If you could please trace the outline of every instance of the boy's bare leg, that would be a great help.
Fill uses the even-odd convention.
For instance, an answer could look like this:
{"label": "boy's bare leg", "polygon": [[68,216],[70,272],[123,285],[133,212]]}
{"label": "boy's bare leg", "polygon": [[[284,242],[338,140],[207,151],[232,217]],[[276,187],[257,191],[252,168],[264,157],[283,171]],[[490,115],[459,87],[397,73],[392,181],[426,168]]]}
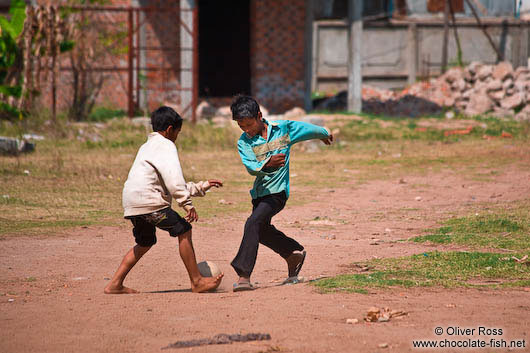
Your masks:
{"label": "boy's bare leg", "polygon": [[108,285],[104,288],[104,293],[109,294],[128,294],[139,293],[136,290],[122,286],[125,278],[129,272],[139,260],[151,247],[145,247],[137,245],[130,249],[124,257],[119,267]]}
{"label": "boy's bare leg", "polygon": [[197,264],[194,250],[192,242],[192,235],[191,230],[178,237],[179,241],[179,252],[190,277],[192,291],[197,293],[204,292],[217,288],[223,276],[223,273],[216,277],[203,277],[200,273]]}

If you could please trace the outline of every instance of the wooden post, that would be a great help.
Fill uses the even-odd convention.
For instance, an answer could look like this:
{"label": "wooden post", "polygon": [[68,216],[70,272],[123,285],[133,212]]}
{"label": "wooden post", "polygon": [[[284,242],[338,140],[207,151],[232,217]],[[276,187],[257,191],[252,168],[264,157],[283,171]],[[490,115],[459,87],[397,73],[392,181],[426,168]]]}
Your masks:
{"label": "wooden post", "polygon": [[194,13],[193,11],[197,5],[197,0],[180,0],[180,24],[180,64],[181,68],[180,75],[180,84],[181,88],[180,95],[180,113],[183,118],[192,120],[194,107],[193,106],[193,92],[194,78],[193,74],[194,66],[194,39],[193,35],[194,25]]}
{"label": "wooden post", "polygon": [[522,22],[521,25],[521,36],[520,40],[521,44],[519,55],[519,66],[527,66],[528,64],[528,55],[529,57],[528,48],[528,26],[526,22]]}
{"label": "wooden post", "polygon": [[356,113],[360,113],[362,110],[362,64],[361,59],[363,24],[362,20],[363,4],[363,0],[349,0],[348,5],[349,34],[348,47],[349,51],[348,60],[348,111]]}
{"label": "wooden post", "polygon": [[312,85],[313,61],[313,27],[314,13],[313,6],[314,0],[306,0],[305,23],[305,34],[304,39],[305,43],[304,48],[304,62],[305,78],[304,82],[305,86],[304,95],[304,108],[308,113],[312,108],[312,102],[311,98],[313,86]]}
{"label": "wooden post", "polygon": [[449,24],[449,1],[451,0],[445,0],[444,5],[444,28],[443,37],[442,52],[441,69],[441,73],[444,73],[446,71],[448,62],[448,46]]}
{"label": "wooden post", "polygon": [[408,44],[407,42],[408,50],[408,61],[407,59],[408,67],[408,84],[411,85],[416,82],[418,66],[418,46],[417,27],[416,23],[409,23],[408,28]]}
{"label": "wooden post", "polygon": [[134,67],[133,59],[134,55],[133,40],[133,11],[131,7],[128,10],[128,115],[131,119],[134,115],[133,89],[133,65]]}
{"label": "wooden post", "polygon": [[485,27],[481,21],[476,11],[475,7],[471,4],[469,0],[465,0],[472,12],[478,24],[487,38],[490,44],[496,53],[497,55],[497,61],[501,61],[503,57],[503,54],[502,54],[494,43],[491,37],[488,32],[487,32]]}
{"label": "wooden post", "polygon": [[458,66],[462,67],[463,66],[462,53],[461,45],[457,29],[456,19],[455,18],[453,6],[451,1],[448,1],[451,16],[452,20],[452,24],[453,26],[455,39],[457,47],[457,62]]}

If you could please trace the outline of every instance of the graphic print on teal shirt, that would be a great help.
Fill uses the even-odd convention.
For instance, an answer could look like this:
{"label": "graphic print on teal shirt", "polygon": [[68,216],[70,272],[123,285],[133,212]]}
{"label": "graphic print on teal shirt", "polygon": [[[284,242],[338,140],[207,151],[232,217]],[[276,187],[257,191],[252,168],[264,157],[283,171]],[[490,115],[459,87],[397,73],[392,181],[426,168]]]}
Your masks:
{"label": "graphic print on teal shirt", "polygon": [[[248,172],[256,177],[253,188],[250,192],[253,199],[267,195],[285,191],[288,198],[289,196],[289,170],[290,152],[291,146],[298,142],[314,139],[324,139],[329,137],[329,133],[325,128],[304,122],[284,120],[274,121],[263,120],[267,126],[267,137],[266,141],[261,135],[256,135],[251,138],[245,133],[242,134],[238,142],[238,150],[242,161]],[[285,164],[283,167],[271,168],[265,168],[264,165],[270,160],[271,156],[280,153],[285,153]]]}

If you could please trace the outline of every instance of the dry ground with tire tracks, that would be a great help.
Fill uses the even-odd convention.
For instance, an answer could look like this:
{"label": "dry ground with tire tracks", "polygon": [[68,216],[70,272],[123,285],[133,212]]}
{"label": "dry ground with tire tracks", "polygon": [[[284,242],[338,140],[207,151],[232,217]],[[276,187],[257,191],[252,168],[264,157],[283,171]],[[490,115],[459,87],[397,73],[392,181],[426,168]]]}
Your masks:
{"label": "dry ground with tire tracks", "polygon": [[[502,328],[504,340],[524,339],[528,350],[530,327],[530,292],[528,288],[496,289],[395,288],[371,290],[366,294],[340,292],[324,294],[309,283],[284,286],[278,285],[286,273],[286,267],[279,257],[266,248],[261,247],[253,279],[260,287],[257,291],[233,293],[230,288],[236,277],[229,264],[238,247],[244,222],[250,209],[250,201],[245,199],[249,210],[211,218],[194,225],[194,242],[199,258],[217,262],[226,274],[217,293],[191,294],[186,272],[178,256],[176,240],[159,232],[159,242],[131,272],[126,284],[143,292],[136,295],[103,295],[103,288],[132,242],[130,227],[125,221],[119,226],[95,226],[81,227],[53,234],[46,232],[32,236],[5,237],[0,242],[0,333],[0,352],[155,352],[176,341],[211,337],[220,333],[270,333],[272,340],[184,349],[193,352],[412,352],[412,340],[437,339],[435,327]],[[434,250],[465,249],[457,246],[440,246],[401,241],[420,234],[444,219],[481,210],[486,205],[500,207],[528,199],[530,192],[529,159],[527,155],[518,162],[504,166],[502,172],[489,174],[490,166],[474,170],[488,174],[488,178],[473,178],[457,169],[435,171],[396,179],[374,180],[359,184],[352,180],[322,188],[294,184],[288,206],[273,221],[278,227],[305,245],[308,255],[301,275],[309,280],[347,272],[349,263],[377,257],[396,257]],[[367,323],[362,320],[368,308],[372,306],[403,310],[409,315],[379,323]],[[464,351],[495,352],[508,349],[480,349]],[[330,220],[325,225],[310,222],[316,219]],[[349,318],[359,318],[358,324],[346,324]],[[471,339],[485,338],[474,334]]]}

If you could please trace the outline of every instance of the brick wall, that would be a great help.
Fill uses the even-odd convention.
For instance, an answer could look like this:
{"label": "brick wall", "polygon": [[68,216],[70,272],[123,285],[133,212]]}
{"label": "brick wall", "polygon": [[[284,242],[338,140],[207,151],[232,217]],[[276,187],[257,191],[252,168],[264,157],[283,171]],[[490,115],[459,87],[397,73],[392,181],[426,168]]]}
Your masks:
{"label": "brick wall", "polygon": [[179,0],[144,0],[140,2],[142,6],[171,9],[173,11],[151,11],[145,12],[145,23],[143,29],[146,38],[145,44],[149,49],[143,51],[145,61],[143,65],[152,70],[145,71],[145,79],[142,84],[146,91],[147,105],[149,111],[153,110],[163,103],[171,103],[176,105],[180,104],[180,25],[178,21],[180,14],[178,11],[179,5]]}
{"label": "brick wall", "polygon": [[[127,87],[128,79],[127,72],[118,70],[113,72],[108,71],[86,72],[85,90],[90,86],[90,81],[97,82],[100,78],[104,77],[102,88],[98,96],[96,106],[105,106],[127,110]],[[61,68],[57,77],[57,91],[56,98],[58,112],[65,112],[70,108],[73,102],[74,82],[74,77],[70,60],[71,52],[60,54],[57,62]],[[127,12],[108,12],[86,11],[83,18],[90,23],[96,23],[99,28],[115,33],[119,32],[126,33],[127,29]],[[113,55],[100,52],[87,68],[88,69],[95,68],[126,67],[127,58],[126,54]],[[51,74],[46,77],[42,75],[41,92],[40,100],[43,106],[51,110],[52,105],[51,84]],[[89,31],[88,35],[83,36],[84,42],[77,41],[75,45],[83,45],[90,48],[92,42],[97,40],[97,31]],[[37,0],[38,5],[68,5],[69,1],[63,0],[55,1],[45,0]],[[129,4],[130,0],[113,0],[109,5],[123,6]],[[122,51],[127,45],[127,37],[123,42],[118,44]],[[81,13],[76,13],[77,18],[81,18]],[[80,73],[79,79],[83,80]]]}
{"label": "brick wall", "polygon": [[251,81],[252,93],[262,105],[266,107],[272,113],[279,113],[296,106],[304,107],[304,43],[305,21],[305,0],[251,0]]}
{"label": "brick wall", "polygon": [[[296,106],[304,106],[304,40],[305,18],[305,0],[249,0],[251,16],[250,36],[251,40],[251,93],[272,113],[279,113]],[[149,112],[164,102],[179,105],[180,51],[180,26],[177,19],[178,13],[173,13],[153,11],[145,13],[143,27],[146,38],[144,45],[151,49],[143,50],[143,65],[153,69],[144,72],[145,77],[141,79],[145,91],[146,104]],[[97,104],[127,110],[128,76],[126,70],[110,74],[98,99]],[[65,110],[70,102],[71,87],[68,83],[71,79],[71,73],[62,71],[58,94],[59,110]],[[179,0],[139,0],[140,6],[157,7],[179,7]],[[127,53],[112,58],[115,66],[127,68]],[[127,29],[126,13],[111,15],[122,20],[123,30]],[[112,0],[108,5],[130,5],[130,0]],[[49,107],[49,92],[43,92],[44,103]],[[156,50],[155,47],[163,47],[165,50]]]}
{"label": "brick wall", "polygon": [[[176,11],[143,11],[140,20],[145,39],[140,45],[144,47],[141,54],[141,67],[147,67],[140,79],[141,84],[145,91],[139,93],[145,98],[148,111],[152,111],[162,103],[171,103],[178,106],[179,102],[180,56],[180,27],[178,23],[178,0],[141,0],[139,5],[151,8],[174,8]],[[105,106],[128,111],[128,57],[127,53],[128,43],[127,33],[128,29],[128,13],[124,11],[117,12],[111,11],[86,11],[86,18],[92,22],[105,21],[101,26],[107,26],[110,22],[115,28],[115,33],[120,32],[126,36],[117,39],[120,49],[116,51],[102,54],[92,66],[97,67],[115,67],[120,69],[113,72],[108,71],[87,73],[96,78],[105,75],[104,83],[96,102],[96,106]],[[71,70],[65,69],[71,66],[68,58],[69,53],[61,55],[60,60],[63,69],[59,73],[57,85],[57,103],[59,111],[66,111],[72,103],[72,88],[73,76]],[[43,91],[41,97],[42,103],[51,109],[51,82],[47,82],[42,85]],[[112,0],[105,5],[116,6],[131,6],[130,0]],[[38,4],[49,4],[49,0],[40,0]],[[133,22],[137,23],[136,14]],[[135,39],[134,46],[138,45]]]}

